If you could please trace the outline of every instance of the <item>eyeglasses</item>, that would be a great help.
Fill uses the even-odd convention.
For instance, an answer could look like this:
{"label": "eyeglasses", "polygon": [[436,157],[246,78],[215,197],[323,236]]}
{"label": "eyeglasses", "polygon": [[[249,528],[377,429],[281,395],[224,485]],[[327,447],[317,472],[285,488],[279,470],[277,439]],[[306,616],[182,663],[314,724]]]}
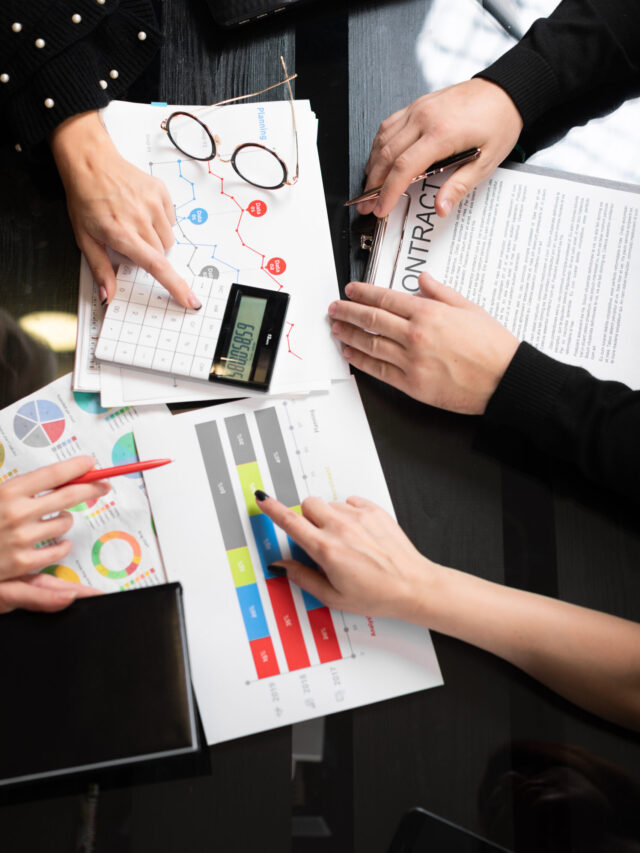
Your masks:
{"label": "eyeglasses", "polygon": [[203,161],[211,161],[217,157],[221,162],[230,164],[241,179],[258,188],[275,190],[285,186],[292,186],[298,181],[299,171],[298,139],[293,98],[290,81],[296,78],[297,74],[288,74],[282,55],[280,59],[285,78],[257,92],[220,101],[202,109],[208,109],[259,95],[285,84],[288,92],[295,146],[296,163],[295,174],[290,178],[286,164],[276,152],[258,143],[248,142],[238,145],[229,159],[221,157],[218,150],[220,142],[205,123],[191,113],[179,111],[173,113],[161,123],[161,127],[167,134],[173,145],[182,153],[191,159]]}

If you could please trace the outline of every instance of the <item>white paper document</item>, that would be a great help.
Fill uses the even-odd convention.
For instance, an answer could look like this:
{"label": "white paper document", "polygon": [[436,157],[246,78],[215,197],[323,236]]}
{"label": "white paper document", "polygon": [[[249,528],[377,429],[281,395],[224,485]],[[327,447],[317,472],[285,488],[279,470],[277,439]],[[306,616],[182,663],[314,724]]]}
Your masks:
{"label": "white paper document", "polygon": [[143,457],[173,454],[172,470],[158,469],[144,473],[168,578],[183,583],[188,634],[195,689],[208,743],[214,743],[439,685],[442,679],[428,630],[395,620],[360,616],[334,611],[266,567],[282,557],[309,558],[261,513],[254,499],[254,489],[262,489],[296,510],[311,493],[329,500],[343,500],[356,493],[367,497],[394,512],[354,379],[338,383],[329,394],[297,400],[242,401],[176,416],[160,429],[150,421],[136,428],[136,442]]}
{"label": "white paper document", "polygon": [[[252,140],[277,152],[292,175],[295,171],[296,156],[289,103],[281,101],[202,109],[189,107],[219,138],[220,157],[208,162],[186,158],[173,145],[159,124],[179,107],[112,102],[103,112],[105,124],[121,154],[128,160],[166,183],[176,212],[175,245],[167,254],[175,269],[193,286],[206,277],[287,292],[291,296],[270,391],[283,393],[326,388],[330,380],[347,378],[349,370],[328,330],[327,307],[339,295],[316,145],[317,121],[306,101],[295,102],[299,149],[299,179],[295,185],[273,190],[260,189],[241,179],[227,160],[236,146]],[[110,371],[102,403],[120,404],[138,402],[195,400],[238,397],[236,389],[163,373],[165,394],[158,395],[158,382],[148,379],[152,374],[132,368],[146,364],[134,348]],[[181,363],[190,357],[195,372],[195,354],[178,352],[178,340],[172,354],[180,360],[182,373],[191,371]],[[126,328],[130,344],[132,328]],[[158,294],[167,293],[157,284]]]}
{"label": "white paper document", "polygon": [[[151,419],[157,428],[172,419],[167,407],[103,409],[96,393],[72,392],[70,373],[0,412],[0,483],[43,466],[85,454],[94,456],[98,467],[106,467],[138,461],[133,433],[135,425]],[[70,507],[74,521],[72,529],[64,538],[73,541],[73,548],[62,564],[49,565],[43,571],[66,580],[85,584],[107,592],[133,589],[167,582],[158,548],[142,475],[137,473],[111,479],[112,491],[102,498]],[[48,540],[35,547],[48,545]]]}
{"label": "white paper document", "polygon": [[401,247],[383,246],[380,254],[395,260],[395,274],[387,275],[389,264],[380,264],[386,275],[375,279],[375,283],[405,292],[418,293],[418,276],[425,270],[485,309],[522,340],[563,361],[586,368],[598,378],[619,380],[640,389],[640,349],[636,323],[640,312],[640,248],[639,231],[640,195],[633,187],[618,188],[525,169],[500,169],[472,191],[447,219],[439,219],[434,210],[434,196],[446,175],[414,184],[409,191],[410,200]]}

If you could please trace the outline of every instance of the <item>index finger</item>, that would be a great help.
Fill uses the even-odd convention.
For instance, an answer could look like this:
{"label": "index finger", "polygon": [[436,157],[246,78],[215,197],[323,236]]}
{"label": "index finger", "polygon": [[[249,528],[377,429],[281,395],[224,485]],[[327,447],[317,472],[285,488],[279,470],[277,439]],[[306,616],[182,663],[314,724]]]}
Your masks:
{"label": "index finger", "polygon": [[320,541],[321,533],[319,529],[306,518],[283,504],[273,497],[267,496],[262,500],[256,495],[259,508],[265,514],[313,558],[316,547]]}
{"label": "index finger", "polygon": [[140,266],[146,271],[167,290],[181,306],[197,310],[202,307],[200,302],[187,283],[176,271],[165,255],[144,241],[138,234],[130,235],[125,239],[113,241],[113,248],[125,255],[134,263]]}
{"label": "index finger", "polygon": [[10,481],[12,489],[24,495],[33,496],[39,493],[52,490],[89,471],[95,467],[96,460],[92,457],[83,455],[77,457],[40,468],[26,474],[18,476]]}

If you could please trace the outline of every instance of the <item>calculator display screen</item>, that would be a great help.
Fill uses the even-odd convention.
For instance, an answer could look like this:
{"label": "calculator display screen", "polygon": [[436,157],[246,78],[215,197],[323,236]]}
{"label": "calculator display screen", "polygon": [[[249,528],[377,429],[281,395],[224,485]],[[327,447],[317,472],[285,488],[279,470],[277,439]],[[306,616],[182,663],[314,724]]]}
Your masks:
{"label": "calculator display screen", "polygon": [[222,360],[225,364],[224,376],[229,379],[234,379],[242,381],[249,381],[260,331],[267,304],[267,299],[243,295],[240,299],[238,309],[227,352],[222,355]]}

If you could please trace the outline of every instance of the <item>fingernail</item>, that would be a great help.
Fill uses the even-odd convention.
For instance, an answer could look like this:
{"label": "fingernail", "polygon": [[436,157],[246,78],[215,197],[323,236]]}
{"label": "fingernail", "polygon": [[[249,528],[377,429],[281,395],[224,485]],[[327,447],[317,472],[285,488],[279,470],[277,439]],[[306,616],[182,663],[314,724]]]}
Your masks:
{"label": "fingernail", "polygon": [[441,207],[444,214],[446,217],[451,211],[453,206],[451,201],[448,199],[446,199],[442,201]]}
{"label": "fingernail", "polygon": [[338,336],[342,330],[342,325],[338,322],[334,322],[331,326],[331,333],[336,336]]}
{"label": "fingernail", "polygon": [[329,306],[328,310],[328,314],[331,316],[335,315],[337,308],[337,304],[336,302],[332,302]]}
{"label": "fingernail", "polygon": [[378,218],[382,217],[381,216],[382,206],[380,203],[377,203],[374,208],[373,210],[373,214]]}
{"label": "fingernail", "polygon": [[99,288],[99,296],[100,304],[104,306],[107,302],[108,297],[106,289],[102,284]]}
{"label": "fingernail", "polygon": [[259,501],[263,501],[269,498],[269,495],[265,492],[261,490],[257,489],[259,490],[255,490],[254,494],[255,498]]}
{"label": "fingernail", "polygon": [[353,289],[352,283],[350,282],[346,285],[345,289],[345,293],[349,296]]}
{"label": "fingernail", "polygon": [[190,291],[187,298],[188,303],[191,308],[195,310],[199,310],[202,308],[202,304],[193,291]]}
{"label": "fingernail", "polygon": [[344,347],[343,350],[343,356],[348,360],[352,355],[352,351],[350,347]]}
{"label": "fingernail", "polygon": [[267,568],[268,571],[275,575],[279,577],[283,577],[287,575],[286,568],[272,564],[270,564]]}

